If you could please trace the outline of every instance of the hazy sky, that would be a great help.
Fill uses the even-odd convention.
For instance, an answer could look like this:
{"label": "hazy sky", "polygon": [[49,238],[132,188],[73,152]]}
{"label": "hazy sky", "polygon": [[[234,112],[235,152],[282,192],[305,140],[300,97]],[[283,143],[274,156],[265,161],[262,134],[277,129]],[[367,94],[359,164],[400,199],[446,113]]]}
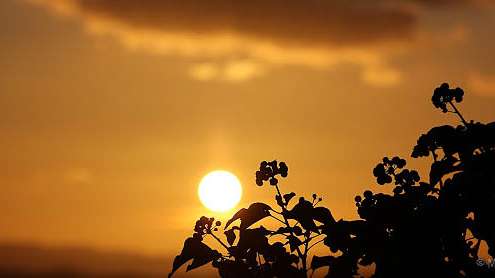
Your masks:
{"label": "hazy sky", "polygon": [[290,177],[282,183],[282,188],[305,194],[319,193],[336,218],[356,217],[353,197],[367,188],[377,189],[370,171],[385,154],[408,157],[418,136],[435,124],[456,122],[454,117],[434,110],[430,100],[432,90],[445,80],[466,90],[466,100],[460,107],[467,119],[492,122],[495,118],[495,6],[488,1],[422,0],[411,1],[257,0],[246,1],[214,0],[139,1],[127,0],[64,0],[26,1],[2,0],[0,9],[0,241],[24,241],[55,245],[85,245],[99,248],[134,250],[145,253],[177,253],[200,215],[211,215],[197,199],[197,185],[203,175],[218,168],[233,171],[244,185],[243,206],[260,199],[268,201],[274,194],[272,188],[255,186],[254,174],[260,160],[276,159],[287,161]]}

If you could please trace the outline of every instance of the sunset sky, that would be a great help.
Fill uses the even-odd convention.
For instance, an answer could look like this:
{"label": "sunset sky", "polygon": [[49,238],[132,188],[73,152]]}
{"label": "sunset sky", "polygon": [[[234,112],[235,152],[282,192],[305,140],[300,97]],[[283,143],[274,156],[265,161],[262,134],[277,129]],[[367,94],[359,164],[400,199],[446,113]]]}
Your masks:
{"label": "sunset sky", "polygon": [[[495,120],[495,3],[488,0],[378,0],[372,1],[302,0],[178,0],[174,1],[130,0],[1,0],[0,9],[0,242],[25,242],[54,246],[86,246],[103,250],[126,250],[146,254],[174,254],[180,251],[183,239],[190,235],[196,219],[203,215],[214,215],[201,204],[197,195],[198,183],[205,174],[216,169],[225,169],[237,175],[245,191],[238,209],[258,200],[270,201],[275,194],[272,188],[255,186],[254,174],[261,160],[280,159],[289,165],[289,179],[282,181],[282,190],[298,192],[308,197],[314,192],[322,196],[336,218],[356,218],[353,196],[368,188],[380,190],[373,182],[372,169],[384,155],[398,155],[408,158],[418,136],[434,125],[457,122],[455,116],[434,109],[430,101],[432,90],[444,81],[465,88],[467,99],[459,106],[466,118],[486,122]],[[411,165],[421,167],[421,160]]]}

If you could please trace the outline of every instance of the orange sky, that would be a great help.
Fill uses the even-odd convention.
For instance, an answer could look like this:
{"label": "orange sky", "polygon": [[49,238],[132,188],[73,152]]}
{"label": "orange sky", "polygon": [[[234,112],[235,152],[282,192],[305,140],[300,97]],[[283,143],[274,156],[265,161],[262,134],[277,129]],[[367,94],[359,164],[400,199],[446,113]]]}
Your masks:
{"label": "orange sky", "polygon": [[467,118],[486,122],[495,118],[495,6],[486,1],[378,1],[367,2],[272,0],[239,2],[229,5],[226,0],[204,1],[113,1],[91,0],[22,1],[0,0],[0,201],[0,241],[13,242],[24,241],[55,245],[82,245],[105,249],[121,249],[147,253],[177,253],[198,217],[208,213],[196,196],[198,181],[209,171],[221,168],[234,172],[245,186],[241,207],[257,200],[270,200],[275,193],[268,188],[254,185],[254,174],[260,160],[276,158],[288,162],[290,175],[281,188],[305,194],[319,193],[336,218],[356,216],[352,197],[373,185],[371,170],[385,154],[408,157],[417,137],[433,125],[454,122],[455,118],[434,110],[429,100],[433,89],[445,80],[464,88],[467,94],[461,108]]}

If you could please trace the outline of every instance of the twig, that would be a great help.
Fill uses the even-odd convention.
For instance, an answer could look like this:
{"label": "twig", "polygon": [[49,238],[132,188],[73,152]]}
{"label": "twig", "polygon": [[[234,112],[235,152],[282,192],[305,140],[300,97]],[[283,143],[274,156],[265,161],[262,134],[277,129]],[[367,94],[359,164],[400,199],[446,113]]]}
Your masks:
{"label": "twig", "polygon": [[[307,269],[306,260],[301,251],[298,245],[296,248],[296,250],[297,252],[302,261],[302,266],[305,273],[306,273]],[[285,210],[286,210],[286,205],[284,201],[283,202],[283,197],[277,184],[276,183],[275,187],[277,191],[279,197],[281,198],[282,202],[282,209]],[[292,230],[292,227],[290,225],[288,221],[288,220],[284,214],[282,214],[285,224],[287,227],[291,228],[291,229],[289,229],[291,235],[295,237],[296,237]]]}
{"label": "twig", "polygon": [[467,122],[462,115],[455,105],[454,105],[452,101],[449,101],[449,104],[453,107],[454,111],[459,117],[465,126],[468,127],[468,123]]}
{"label": "twig", "polygon": [[275,219],[285,225],[286,223],[280,219],[270,214],[270,218],[271,217]]}
{"label": "twig", "polygon": [[229,249],[229,247],[224,243],[215,235],[210,231],[207,233],[209,234],[216,240],[228,251]]}
{"label": "twig", "polygon": [[309,250],[316,245],[321,242],[325,240],[326,239],[321,239],[317,241],[308,247],[308,251]]}
{"label": "twig", "polygon": [[[435,162],[437,162],[437,153],[436,155],[435,150],[431,150],[434,161]],[[443,181],[441,177],[440,177],[439,181],[440,185],[440,189],[444,188],[443,187]]]}

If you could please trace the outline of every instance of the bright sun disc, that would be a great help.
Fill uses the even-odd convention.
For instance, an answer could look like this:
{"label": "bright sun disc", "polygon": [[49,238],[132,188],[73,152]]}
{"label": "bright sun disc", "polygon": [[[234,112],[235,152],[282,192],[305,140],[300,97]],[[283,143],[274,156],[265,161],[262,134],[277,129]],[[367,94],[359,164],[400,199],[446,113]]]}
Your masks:
{"label": "bright sun disc", "polygon": [[204,177],[199,184],[198,193],[200,200],[204,206],[213,211],[220,212],[225,212],[235,207],[241,199],[242,191],[241,185],[236,176],[231,173],[226,171],[219,170],[211,172]]}

